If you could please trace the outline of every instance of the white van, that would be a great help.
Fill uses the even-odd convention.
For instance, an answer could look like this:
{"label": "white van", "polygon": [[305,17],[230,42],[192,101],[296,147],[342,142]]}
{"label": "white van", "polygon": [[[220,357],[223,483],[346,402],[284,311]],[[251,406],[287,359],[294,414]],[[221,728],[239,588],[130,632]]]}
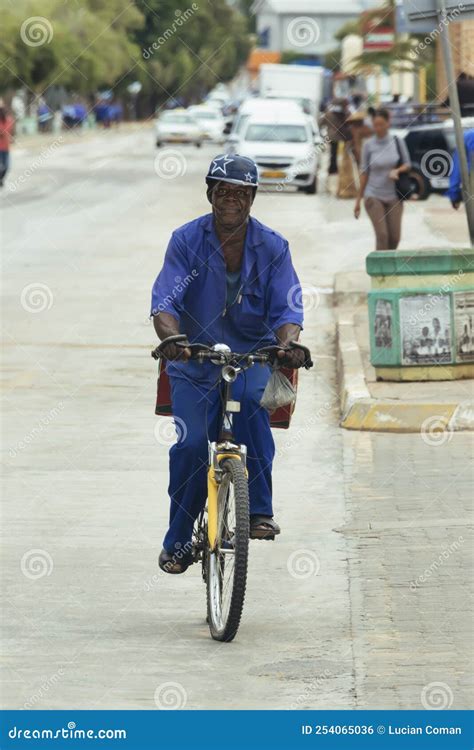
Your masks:
{"label": "white van", "polygon": [[274,113],[278,114],[294,112],[298,114],[302,110],[297,102],[286,99],[272,99],[253,97],[243,101],[234,120],[233,126],[231,131],[227,138],[225,149],[227,153],[239,153],[240,138],[246,123],[250,117],[258,114],[269,115]]}
{"label": "white van", "polygon": [[257,163],[260,184],[275,184],[283,186],[293,186],[306,193],[313,194],[317,192],[317,178],[320,160],[322,141],[319,135],[315,135],[308,117],[298,111],[289,113],[281,112],[277,114],[255,114],[246,120],[240,140],[238,154],[252,158]]}

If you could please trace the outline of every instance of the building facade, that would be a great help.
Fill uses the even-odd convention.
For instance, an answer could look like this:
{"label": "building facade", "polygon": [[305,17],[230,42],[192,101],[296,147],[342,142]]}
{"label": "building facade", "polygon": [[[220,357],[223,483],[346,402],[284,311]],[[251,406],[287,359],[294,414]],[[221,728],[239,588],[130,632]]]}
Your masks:
{"label": "building facade", "polygon": [[282,52],[294,52],[316,56],[324,55],[334,49],[337,44],[334,35],[345,23],[357,19],[362,11],[378,5],[381,0],[255,0],[251,10],[256,16],[256,27],[259,38],[258,46],[273,51]]}

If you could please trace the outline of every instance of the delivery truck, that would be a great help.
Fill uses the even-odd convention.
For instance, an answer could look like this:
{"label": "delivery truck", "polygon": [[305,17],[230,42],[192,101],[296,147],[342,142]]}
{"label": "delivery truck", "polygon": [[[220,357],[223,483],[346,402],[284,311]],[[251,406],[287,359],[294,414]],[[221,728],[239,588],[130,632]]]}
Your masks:
{"label": "delivery truck", "polygon": [[294,98],[299,102],[305,112],[315,118],[318,116],[319,108],[323,94],[324,76],[324,68],[317,66],[277,64],[264,63],[259,68],[259,84],[260,96],[267,98]]}

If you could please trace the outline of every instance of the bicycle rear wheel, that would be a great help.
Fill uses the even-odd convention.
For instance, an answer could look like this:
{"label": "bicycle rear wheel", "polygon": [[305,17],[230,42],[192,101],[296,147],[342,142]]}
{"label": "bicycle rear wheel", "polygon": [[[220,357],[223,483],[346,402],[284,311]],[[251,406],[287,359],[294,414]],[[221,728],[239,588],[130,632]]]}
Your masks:
{"label": "bicycle rear wheel", "polygon": [[247,574],[249,539],[249,502],[247,477],[242,462],[237,459],[228,459],[222,462],[223,475],[218,494],[218,524],[216,550],[207,550],[207,573],[206,577],[208,622],[211,634],[215,640],[230,642],[235,636],[239,626],[244,602]]}

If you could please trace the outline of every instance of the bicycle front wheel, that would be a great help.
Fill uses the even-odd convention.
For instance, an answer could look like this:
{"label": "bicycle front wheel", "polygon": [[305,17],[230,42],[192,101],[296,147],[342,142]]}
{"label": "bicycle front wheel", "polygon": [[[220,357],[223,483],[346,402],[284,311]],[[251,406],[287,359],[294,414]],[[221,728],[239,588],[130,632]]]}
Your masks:
{"label": "bicycle front wheel", "polygon": [[242,462],[237,459],[227,459],[221,463],[223,474],[218,493],[218,522],[216,546],[214,550],[208,550],[207,559],[207,605],[209,626],[212,637],[216,640],[229,642],[233,640],[239,627],[245,596],[247,574],[249,539],[249,501],[247,476]]}

